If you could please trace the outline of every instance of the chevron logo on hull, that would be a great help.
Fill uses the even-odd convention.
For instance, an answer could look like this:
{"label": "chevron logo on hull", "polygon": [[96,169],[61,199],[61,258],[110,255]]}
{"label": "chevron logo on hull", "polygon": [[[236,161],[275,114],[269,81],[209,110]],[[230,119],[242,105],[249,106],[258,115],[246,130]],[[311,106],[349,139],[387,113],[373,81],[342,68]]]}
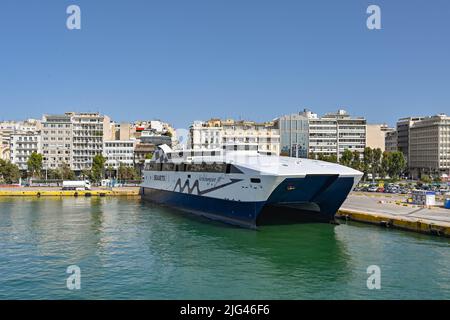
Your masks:
{"label": "chevron logo on hull", "polygon": [[195,189],[197,191],[197,195],[203,195],[220,189],[230,185],[234,184],[243,180],[244,179],[230,179],[230,182],[211,188],[201,191],[199,187],[199,181],[197,180],[196,179],[191,188],[190,184],[190,180],[186,180],[184,184],[185,185],[182,185],[181,180],[181,178],[179,178],[176,183],[174,188],[173,191],[176,192],[178,187],[178,192],[185,193],[183,192],[187,189],[187,194],[192,194]]}

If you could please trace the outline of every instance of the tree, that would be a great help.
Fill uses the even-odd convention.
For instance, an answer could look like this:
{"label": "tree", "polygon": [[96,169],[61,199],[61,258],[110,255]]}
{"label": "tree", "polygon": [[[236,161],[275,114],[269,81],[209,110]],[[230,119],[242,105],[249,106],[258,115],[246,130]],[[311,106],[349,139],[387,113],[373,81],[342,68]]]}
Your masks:
{"label": "tree", "polygon": [[387,174],[388,176],[390,164],[390,153],[386,151],[384,151],[382,156],[380,170],[380,176],[385,177],[386,177]]}
{"label": "tree", "polygon": [[420,178],[420,181],[423,183],[428,184],[432,182],[432,180],[429,175],[423,174],[422,174]]}
{"label": "tree", "polygon": [[127,172],[126,168],[128,168],[122,163],[120,163],[118,170],[118,179],[121,180],[128,180],[127,176]]}
{"label": "tree", "polygon": [[337,156],[336,154],[331,154],[333,155],[326,156],[324,161],[335,163],[339,162],[338,161]]}
{"label": "tree", "polygon": [[103,178],[105,166],[106,159],[101,154],[97,154],[93,159],[92,170],[91,177],[94,182],[98,182]]}
{"label": "tree", "polygon": [[129,167],[121,163],[118,170],[118,179],[121,180],[138,180],[139,178],[139,176],[135,168],[133,167]]}
{"label": "tree", "polygon": [[61,178],[61,179],[66,180],[75,180],[75,175],[68,164],[64,162],[61,166],[59,170]]}
{"label": "tree", "polygon": [[6,161],[2,159],[0,159],[0,178],[3,182],[7,184],[11,184],[19,182],[21,175],[20,171],[17,165],[14,164],[9,161]]}
{"label": "tree", "polygon": [[50,168],[47,172],[47,179],[54,180],[60,180],[62,178],[61,173],[59,170],[51,169]]}
{"label": "tree", "polygon": [[373,150],[369,147],[365,147],[363,153],[363,160],[361,164],[361,168],[364,174],[363,176],[363,180],[365,180],[366,179],[368,174],[371,170],[371,165],[373,162]]}
{"label": "tree", "polygon": [[317,156],[317,160],[323,161],[336,163],[338,162],[336,154],[327,155],[320,153]]}
{"label": "tree", "polygon": [[340,160],[340,164],[344,165],[345,166],[350,167],[352,162],[353,156],[352,152],[348,149],[345,149],[342,155]]}
{"label": "tree", "polygon": [[83,169],[81,172],[81,176],[84,180],[88,180],[92,181],[94,180],[92,175],[92,171],[91,170]]}
{"label": "tree", "polygon": [[433,182],[438,183],[439,183],[443,182],[442,178],[438,175],[436,175],[433,180]]}
{"label": "tree", "polygon": [[145,159],[150,160],[153,158],[153,153],[148,153],[145,155]]}
{"label": "tree", "polygon": [[109,166],[108,164],[106,168],[105,171],[106,169],[106,174],[109,179],[110,179],[114,176],[115,170],[114,165],[113,167],[110,163]]}
{"label": "tree", "polygon": [[353,158],[351,163],[351,167],[356,170],[361,170],[361,161],[360,152],[356,150],[352,152]]}
{"label": "tree", "polygon": [[40,177],[41,172],[42,168],[42,163],[43,159],[42,155],[35,152],[33,152],[30,156],[27,162],[28,171],[32,178],[33,177]]}
{"label": "tree", "polygon": [[379,148],[375,149],[373,149],[373,154],[371,166],[372,172],[373,181],[375,178],[375,176],[380,175],[381,170],[381,166],[382,150]]}
{"label": "tree", "polygon": [[406,160],[402,152],[398,151],[389,154],[390,159],[389,160],[389,168],[388,172],[391,178],[397,179],[404,171],[406,168]]}

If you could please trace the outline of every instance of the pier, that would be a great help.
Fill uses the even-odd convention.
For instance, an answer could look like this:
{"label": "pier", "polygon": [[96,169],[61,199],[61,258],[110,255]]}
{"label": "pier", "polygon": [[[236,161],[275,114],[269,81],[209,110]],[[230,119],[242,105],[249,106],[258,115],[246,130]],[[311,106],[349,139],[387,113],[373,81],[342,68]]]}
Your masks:
{"label": "pier", "polygon": [[347,199],[341,207],[337,215],[337,219],[344,219],[373,224],[381,226],[394,228],[441,236],[450,237],[450,210],[438,205],[430,207],[426,207],[412,204],[407,202],[407,195],[378,194],[376,193],[371,194],[365,193],[351,193]]}
{"label": "pier", "polygon": [[75,191],[61,190],[61,188],[51,187],[28,187],[24,188],[0,188],[0,197],[17,197],[21,196],[28,197],[75,197],[79,196],[82,197],[88,197],[92,196],[94,197],[117,196],[139,196],[139,188],[137,187],[104,188],[94,188],[91,190]]}

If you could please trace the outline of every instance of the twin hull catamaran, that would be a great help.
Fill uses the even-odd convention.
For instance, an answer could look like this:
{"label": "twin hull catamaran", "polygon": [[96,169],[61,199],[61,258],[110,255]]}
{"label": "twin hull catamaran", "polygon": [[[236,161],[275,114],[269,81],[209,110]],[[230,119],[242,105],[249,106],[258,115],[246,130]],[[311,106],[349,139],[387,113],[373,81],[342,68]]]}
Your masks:
{"label": "twin hull catamaran", "polygon": [[140,193],[143,199],[176,208],[213,219],[245,227],[256,228],[265,215],[277,216],[285,211],[295,211],[298,216],[306,213],[329,221],[334,220],[334,215],[346,198],[349,193],[362,177],[362,173],[342,165],[315,160],[276,156],[248,150],[234,151],[220,150],[173,150],[166,145],[162,145],[155,152],[152,159],[146,161]]}

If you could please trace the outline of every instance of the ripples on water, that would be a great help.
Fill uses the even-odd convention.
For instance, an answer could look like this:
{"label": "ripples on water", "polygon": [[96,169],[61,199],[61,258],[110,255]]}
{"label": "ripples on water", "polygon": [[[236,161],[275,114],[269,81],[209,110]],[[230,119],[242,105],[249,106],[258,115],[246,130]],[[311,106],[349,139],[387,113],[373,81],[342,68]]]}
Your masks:
{"label": "ripples on water", "polygon": [[[440,238],[358,224],[343,224],[339,226],[324,224],[306,224],[263,227],[257,232],[208,221],[159,206],[143,203],[137,199],[99,198],[30,199],[24,198],[4,199],[0,200],[0,298],[19,299],[335,299],[428,299],[450,298],[450,240]],[[66,287],[66,267],[73,264],[81,267],[81,290],[69,291]],[[380,265],[382,274],[382,290],[368,290],[366,268],[370,265]]]}

